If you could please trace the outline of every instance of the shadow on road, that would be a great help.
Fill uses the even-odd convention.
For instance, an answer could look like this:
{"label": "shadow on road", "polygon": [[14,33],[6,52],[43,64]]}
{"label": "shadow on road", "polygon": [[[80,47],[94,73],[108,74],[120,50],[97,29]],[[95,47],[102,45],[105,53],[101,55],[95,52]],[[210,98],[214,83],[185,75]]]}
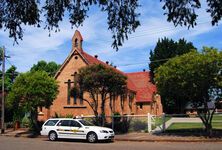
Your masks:
{"label": "shadow on road", "polygon": [[[82,140],[72,139],[58,139],[55,141],[50,141],[47,139],[43,140],[45,141],[54,142],[72,142],[81,143],[85,143],[94,144],[94,143],[90,143],[86,140]],[[97,141],[96,143],[104,143],[109,144],[115,142],[113,141],[108,140],[110,141],[101,140],[103,141]]]}

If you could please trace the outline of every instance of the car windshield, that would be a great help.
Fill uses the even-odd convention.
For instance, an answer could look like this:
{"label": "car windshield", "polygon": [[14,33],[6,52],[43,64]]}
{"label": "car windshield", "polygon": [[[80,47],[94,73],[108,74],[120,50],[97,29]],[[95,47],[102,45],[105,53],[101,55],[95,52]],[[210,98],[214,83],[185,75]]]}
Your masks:
{"label": "car windshield", "polygon": [[95,126],[93,124],[85,120],[79,120],[79,122],[85,126]]}

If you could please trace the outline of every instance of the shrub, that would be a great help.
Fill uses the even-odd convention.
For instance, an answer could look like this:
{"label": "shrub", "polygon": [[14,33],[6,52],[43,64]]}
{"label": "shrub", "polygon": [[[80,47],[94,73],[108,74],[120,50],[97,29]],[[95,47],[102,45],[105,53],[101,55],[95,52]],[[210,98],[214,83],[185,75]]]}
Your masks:
{"label": "shrub", "polygon": [[147,122],[144,121],[139,119],[136,119],[132,121],[131,124],[131,130],[134,131],[139,131],[143,130],[146,131],[147,129]]}

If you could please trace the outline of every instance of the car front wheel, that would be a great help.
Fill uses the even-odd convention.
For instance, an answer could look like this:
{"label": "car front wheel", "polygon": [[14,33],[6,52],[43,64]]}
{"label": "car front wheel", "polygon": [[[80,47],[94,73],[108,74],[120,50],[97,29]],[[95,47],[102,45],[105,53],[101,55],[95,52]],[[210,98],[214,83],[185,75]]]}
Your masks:
{"label": "car front wheel", "polygon": [[49,140],[51,141],[55,141],[57,138],[57,134],[55,133],[57,132],[51,131],[48,136]]}
{"label": "car front wheel", "polygon": [[97,137],[96,133],[92,132],[90,132],[89,134],[88,132],[87,138],[88,142],[93,143],[95,143],[97,141]]}

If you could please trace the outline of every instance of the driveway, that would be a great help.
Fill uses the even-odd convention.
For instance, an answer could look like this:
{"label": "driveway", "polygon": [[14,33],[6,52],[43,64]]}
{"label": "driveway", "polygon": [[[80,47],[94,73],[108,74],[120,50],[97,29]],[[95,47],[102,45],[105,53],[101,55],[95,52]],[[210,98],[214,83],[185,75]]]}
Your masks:
{"label": "driveway", "polygon": [[[174,117],[170,119],[165,123],[165,129],[167,129],[171,124],[176,123],[201,123],[202,122],[200,118],[182,118]],[[152,131],[152,132],[157,133],[162,132],[163,126],[162,124],[161,126],[155,127],[157,128]]]}

